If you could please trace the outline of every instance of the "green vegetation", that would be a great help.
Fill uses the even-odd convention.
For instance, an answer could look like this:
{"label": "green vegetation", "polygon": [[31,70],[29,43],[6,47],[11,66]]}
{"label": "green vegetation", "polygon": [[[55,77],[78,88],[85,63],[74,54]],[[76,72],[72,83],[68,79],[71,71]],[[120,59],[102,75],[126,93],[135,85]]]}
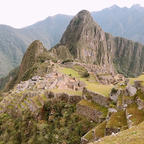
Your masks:
{"label": "green vegetation", "polygon": [[128,128],[127,123],[127,121],[126,116],[124,111],[117,111],[119,112],[112,113],[112,114],[108,122],[107,123],[106,127],[109,128],[114,128],[115,129],[120,128],[120,130],[124,130]]}
{"label": "green vegetation", "polygon": [[94,142],[89,144],[143,144],[144,140],[143,134],[144,132],[144,122],[143,122],[137,126],[132,127],[131,129],[125,130],[117,134],[116,136],[114,135],[109,136],[102,138],[100,142]]}
{"label": "green vegetation", "polygon": [[87,133],[84,137],[86,139],[90,142],[91,141],[95,139],[96,138],[100,138],[104,137],[105,133],[106,123],[106,121],[103,122],[99,124]]}
{"label": "green vegetation", "polygon": [[89,142],[94,140],[95,138],[98,139],[104,137],[105,135],[106,121],[103,121],[103,122],[99,124],[92,129],[86,134],[85,134],[84,138],[88,140]]}
{"label": "green vegetation", "polygon": [[144,74],[141,75],[135,78],[129,78],[130,82],[129,82],[132,86],[134,83],[134,81],[142,81],[142,85],[144,85]]}
{"label": "green vegetation", "polygon": [[135,97],[139,98],[144,101],[144,91],[143,93],[141,89],[140,89],[138,90],[137,91],[137,92],[135,96]]}
{"label": "green vegetation", "polygon": [[77,71],[73,70],[74,69],[68,68],[63,67],[59,69],[59,71],[65,74],[73,77],[78,78],[80,77]]}
{"label": "green vegetation", "polygon": [[99,124],[99,125],[94,128],[95,134],[96,139],[97,138],[101,138],[104,137],[105,133],[106,123],[106,121],[103,121],[103,122]]}
{"label": "green vegetation", "polygon": [[76,105],[72,104],[68,104],[64,102],[55,101],[51,101],[51,102],[44,103],[46,104],[39,110],[39,119],[35,119],[33,115],[29,112],[28,111],[24,111],[22,117],[13,117],[7,114],[0,114],[0,143],[13,143],[17,144],[22,143],[33,143],[37,144],[41,143],[45,144],[47,143],[51,144],[60,143],[74,144],[79,143],[82,136],[86,133],[93,127],[96,125],[94,122],[91,122],[85,118],[76,114]]}
{"label": "green vegetation", "polygon": [[95,138],[94,137],[93,129],[91,130],[83,137],[89,141]]}
{"label": "green vegetation", "polygon": [[[19,67],[16,68],[9,72],[8,76],[5,77],[0,79],[0,90],[4,89],[7,83],[7,88],[5,89],[9,89],[12,88],[15,82],[15,81],[17,78],[19,70]],[[13,78],[13,81],[10,82],[10,79]],[[8,87],[8,85],[9,85],[9,86]]]}
{"label": "green vegetation", "polygon": [[132,121],[132,125],[137,125],[143,121],[144,121],[144,111],[143,110],[139,110],[137,104],[133,103],[134,104],[129,105],[127,109],[127,112],[130,116],[131,114],[130,120]]}
{"label": "green vegetation", "polygon": [[86,87],[87,89],[92,91],[95,92],[96,92],[103,95],[107,97],[109,97],[109,95],[111,91],[111,90],[113,87],[113,85],[105,85],[97,83],[94,83],[86,82],[87,86]]}
{"label": "green vegetation", "polygon": [[79,74],[81,73],[85,70],[81,70],[81,68],[79,66],[75,65],[73,69],[71,68],[67,68],[63,67],[59,69],[60,71],[61,72],[72,77],[74,77],[84,82],[85,82],[86,86],[87,89],[92,91],[95,92],[96,92],[103,95],[108,97],[110,93],[112,88],[113,88],[113,85],[104,85],[96,82],[95,77],[92,75],[88,76],[90,77],[85,78],[81,77],[83,76]]}
{"label": "green vegetation", "polygon": [[89,73],[88,72],[83,66],[77,64],[73,66],[73,69],[78,72],[78,74],[81,76],[79,77],[85,78],[89,77]]}

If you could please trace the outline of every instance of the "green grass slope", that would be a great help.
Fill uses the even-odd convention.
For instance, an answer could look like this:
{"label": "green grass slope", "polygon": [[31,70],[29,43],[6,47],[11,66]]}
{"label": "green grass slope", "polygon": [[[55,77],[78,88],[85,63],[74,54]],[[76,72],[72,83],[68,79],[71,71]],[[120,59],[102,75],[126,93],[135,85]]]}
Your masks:
{"label": "green grass slope", "polygon": [[144,139],[143,135],[144,131],[144,122],[143,122],[137,126],[135,126],[127,130],[121,132],[115,135],[108,136],[103,138],[98,142],[88,143],[91,144],[142,144],[144,143]]}

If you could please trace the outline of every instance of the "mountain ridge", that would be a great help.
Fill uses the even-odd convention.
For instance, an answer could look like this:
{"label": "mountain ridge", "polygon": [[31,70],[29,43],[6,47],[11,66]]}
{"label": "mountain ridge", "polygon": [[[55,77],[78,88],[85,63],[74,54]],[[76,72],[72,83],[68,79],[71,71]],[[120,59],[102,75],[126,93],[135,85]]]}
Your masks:
{"label": "mountain ridge", "polygon": [[[46,19],[28,27],[26,27],[22,29],[17,29],[10,27],[6,26],[6,29],[4,25],[3,24],[2,29],[0,25],[1,34],[0,39],[1,43],[0,48],[0,57],[1,55],[0,64],[0,77],[6,76],[10,70],[11,70],[19,65],[23,55],[26,50],[26,49],[31,42],[37,39],[41,40],[46,48],[48,49],[58,43],[62,35],[68,24],[73,16],[61,15],[55,15],[57,16],[45,18]],[[130,8],[114,8],[112,7],[111,9],[107,8],[101,11],[97,12],[92,12],[92,15],[95,21],[102,27],[105,32],[108,32],[115,36],[125,37],[126,38],[143,43],[143,19],[142,21],[143,15],[144,7],[137,8],[133,8],[136,6],[134,6]],[[113,12],[116,10],[118,12]],[[5,29],[5,31],[1,30]]]}

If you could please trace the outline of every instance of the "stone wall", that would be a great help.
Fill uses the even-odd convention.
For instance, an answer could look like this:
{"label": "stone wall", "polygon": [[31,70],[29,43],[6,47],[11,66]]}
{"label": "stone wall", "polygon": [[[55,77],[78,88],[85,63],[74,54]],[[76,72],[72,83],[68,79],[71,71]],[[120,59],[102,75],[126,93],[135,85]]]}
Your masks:
{"label": "stone wall", "polygon": [[90,107],[78,104],[77,103],[77,108],[76,109],[78,114],[85,116],[90,119],[96,122],[100,122],[99,123],[103,121],[104,120],[103,113],[95,109],[90,108]]}
{"label": "stone wall", "polygon": [[47,98],[52,99],[54,98],[61,101],[70,102],[68,103],[77,104],[80,100],[81,102],[82,97],[77,95],[71,95],[64,93],[54,93],[50,91],[46,91],[48,92],[45,92],[45,96],[46,94]]}
{"label": "stone wall", "polygon": [[110,99],[104,96],[94,92],[90,91],[85,88],[83,90],[83,97],[84,99],[92,101],[100,105],[105,107],[109,107]]}

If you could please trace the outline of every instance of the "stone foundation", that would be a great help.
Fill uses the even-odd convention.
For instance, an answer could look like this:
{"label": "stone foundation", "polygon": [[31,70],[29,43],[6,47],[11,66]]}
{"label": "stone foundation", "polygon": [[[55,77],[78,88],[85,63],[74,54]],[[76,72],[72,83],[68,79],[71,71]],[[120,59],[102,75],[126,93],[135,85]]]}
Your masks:
{"label": "stone foundation", "polygon": [[90,91],[85,88],[83,90],[83,97],[84,99],[92,101],[100,105],[105,107],[109,107],[110,101],[110,99],[104,96],[94,92]]}
{"label": "stone foundation", "polygon": [[90,108],[90,107],[78,104],[77,103],[77,108],[76,109],[78,114],[85,116],[90,119],[96,122],[100,122],[99,123],[103,121],[104,120],[103,113],[95,109]]}

